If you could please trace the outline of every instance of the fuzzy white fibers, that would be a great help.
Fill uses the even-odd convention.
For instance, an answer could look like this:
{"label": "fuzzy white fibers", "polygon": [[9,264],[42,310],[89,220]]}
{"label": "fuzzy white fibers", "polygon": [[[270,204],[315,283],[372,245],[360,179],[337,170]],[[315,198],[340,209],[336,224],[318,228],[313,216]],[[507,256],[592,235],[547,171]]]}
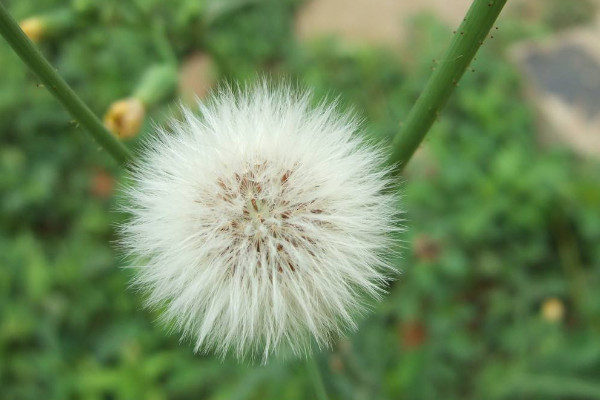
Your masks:
{"label": "fuzzy white fibers", "polygon": [[365,297],[379,297],[394,270],[386,260],[394,243],[390,234],[397,230],[397,200],[390,190],[381,149],[368,144],[360,137],[359,124],[354,117],[338,112],[335,105],[321,104],[312,108],[310,92],[300,93],[287,86],[275,88],[263,83],[243,89],[221,89],[207,102],[199,104],[200,117],[185,109],[185,118],[146,143],[143,153],[133,168],[131,184],[125,188],[126,210],[133,215],[122,227],[122,244],[137,261],[136,284],[147,292],[149,307],[162,307],[165,319],[195,342],[195,351],[214,351],[222,355],[232,352],[239,358],[260,358],[264,361],[282,346],[305,355],[313,338],[319,346],[325,346],[346,329],[356,328],[355,317],[365,310]]}

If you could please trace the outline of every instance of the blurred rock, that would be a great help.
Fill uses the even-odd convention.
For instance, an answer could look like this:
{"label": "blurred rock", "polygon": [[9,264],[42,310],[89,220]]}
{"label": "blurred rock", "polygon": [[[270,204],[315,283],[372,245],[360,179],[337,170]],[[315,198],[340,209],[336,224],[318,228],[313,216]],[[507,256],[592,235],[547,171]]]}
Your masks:
{"label": "blurred rock", "polygon": [[[560,32],[550,39],[541,43],[527,43],[516,46],[511,53],[528,81],[530,94],[540,113],[541,126],[545,141],[559,140],[581,154],[590,155],[600,155],[600,18],[594,18],[600,4],[600,0],[580,0],[573,2],[558,0],[516,0],[508,4],[504,13],[526,20],[542,21]],[[311,0],[300,10],[296,23],[296,30],[301,38],[308,39],[326,35],[334,35],[353,42],[378,43],[399,46],[411,39],[406,37],[409,19],[421,13],[431,13],[452,27],[456,27],[461,21],[472,0],[442,1],[444,0]],[[584,23],[585,27],[563,30]]]}
{"label": "blurred rock", "polygon": [[542,140],[546,142],[560,141],[582,155],[600,155],[600,39],[600,21],[592,26],[563,32],[543,42],[530,42],[517,45],[510,53],[526,78],[529,93],[540,114],[543,135]]}

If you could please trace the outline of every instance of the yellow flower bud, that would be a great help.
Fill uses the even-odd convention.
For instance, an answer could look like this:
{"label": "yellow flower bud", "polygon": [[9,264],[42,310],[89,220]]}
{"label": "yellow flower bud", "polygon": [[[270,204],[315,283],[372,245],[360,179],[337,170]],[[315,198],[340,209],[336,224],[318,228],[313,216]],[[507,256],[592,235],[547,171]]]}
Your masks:
{"label": "yellow flower bud", "polygon": [[562,321],[565,313],[564,306],[561,300],[557,298],[548,298],[543,302],[541,310],[542,315],[545,320],[552,323],[558,323]]}
{"label": "yellow flower bud", "polygon": [[45,24],[42,18],[38,17],[32,17],[24,20],[20,22],[20,26],[24,33],[28,36],[31,41],[35,42],[39,42],[42,38],[46,30]]}
{"label": "yellow flower bud", "polygon": [[44,14],[32,16],[21,21],[20,26],[23,31],[33,42],[37,42],[61,35],[65,34],[69,30],[73,28],[77,19],[72,10],[65,8],[60,8]]}
{"label": "yellow flower bud", "polygon": [[125,139],[135,137],[139,132],[146,113],[144,104],[138,98],[127,98],[112,103],[104,118],[104,122],[107,128],[118,137]]}

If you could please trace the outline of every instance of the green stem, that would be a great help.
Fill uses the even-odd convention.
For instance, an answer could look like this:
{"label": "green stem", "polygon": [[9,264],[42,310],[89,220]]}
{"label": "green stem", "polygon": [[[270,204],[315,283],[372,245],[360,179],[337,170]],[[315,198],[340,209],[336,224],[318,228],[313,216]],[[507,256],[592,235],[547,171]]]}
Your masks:
{"label": "green stem", "polygon": [[393,149],[391,161],[399,164],[400,171],[404,168],[422,141],[478,50],[483,43],[507,0],[474,0],[465,18],[455,34],[445,55],[429,80],[423,92],[409,113],[401,131],[397,134],[392,143]]}
{"label": "green stem", "polygon": [[46,87],[68,111],[76,121],[88,131],[99,144],[115,158],[121,164],[131,158],[131,153],[124,144],[112,135],[95,115],[60,76],[22,31],[19,26],[2,4],[0,4],[0,33],[26,65],[33,71]]}
{"label": "green stem", "polygon": [[318,400],[328,400],[327,394],[317,361],[314,355],[307,360],[307,367],[309,374],[310,374],[314,384],[317,397]]}

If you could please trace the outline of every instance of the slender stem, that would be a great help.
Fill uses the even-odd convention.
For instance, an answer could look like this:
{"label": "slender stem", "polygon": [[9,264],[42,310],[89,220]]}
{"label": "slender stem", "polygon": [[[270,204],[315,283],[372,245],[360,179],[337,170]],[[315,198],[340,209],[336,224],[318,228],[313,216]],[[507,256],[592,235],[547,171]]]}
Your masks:
{"label": "slender stem", "polygon": [[455,34],[445,55],[431,77],[422,93],[408,115],[402,129],[392,141],[393,150],[391,161],[399,164],[400,170],[404,168],[418,147],[443,107],[479,48],[483,43],[507,0],[474,0],[465,18]]}
{"label": "slender stem", "polygon": [[22,31],[19,26],[2,4],[0,4],[0,33],[26,65],[33,71],[46,87],[59,101],[79,124],[84,127],[93,138],[120,163],[124,162],[131,158],[131,153],[126,146],[122,143],[107,130],[102,123],[61,77]]}
{"label": "slender stem", "polygon": [[328,397],[316,358],[314,355],[307,360],[307,368],[315,386],[315,390],[318,400],[328,400]]}

